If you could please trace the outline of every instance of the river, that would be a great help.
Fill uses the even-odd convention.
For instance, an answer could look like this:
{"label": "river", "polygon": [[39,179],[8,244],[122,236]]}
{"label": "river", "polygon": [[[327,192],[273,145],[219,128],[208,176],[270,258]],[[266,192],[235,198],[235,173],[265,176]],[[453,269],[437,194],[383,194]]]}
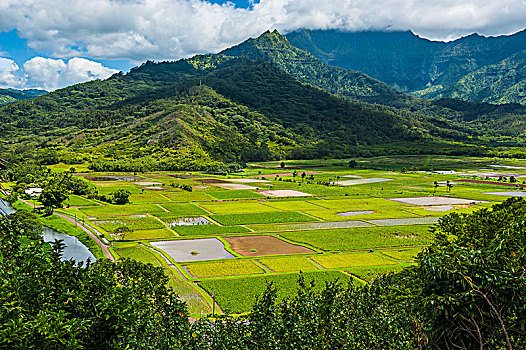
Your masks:
{"label": "river", "polygon": [[[64,234],[52,229],[48,227],[44,227],[43,232],[43,240],[46,242],[52,242],[56,240],[62,240],[65,245],[62,257],[62,260],[66,260],[73,259],[78,262],[86,262],[88,258],[92,261],[95,261],[96,259],[93,254],[89,251],[87,247],[80,242],[76,237]],[[8,204],[0,201],[0,212],[3,212],[7,214],[13,213],[15,210]]]}

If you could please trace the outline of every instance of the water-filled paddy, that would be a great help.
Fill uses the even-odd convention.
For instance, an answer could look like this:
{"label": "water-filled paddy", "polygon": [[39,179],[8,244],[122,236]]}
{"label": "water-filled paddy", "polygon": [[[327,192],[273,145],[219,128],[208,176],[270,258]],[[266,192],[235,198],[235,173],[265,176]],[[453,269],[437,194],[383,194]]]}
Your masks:
{"label": "water-filled paddy", "polygon": [[444,197],[433,196],[431,197],[421,197],[399,198],[387,198],[390,200],[410,205],[424,206],[451,205],[464,204],[477,203],[481,203],[485,201],[478,201],[458,198]]}
{"label": "water-filled paddy", "polygon": [[168,241],[150,242],[151,245],[164,251],[174,260],[179,262],[186,261],[212,260],[219,259],[233,258],[234,256],[226,250],[223,243],[216,238],[206,238],[204,239],[196,239],[186,240]]}
{"label": "water-filled paddy", "polygon": [[526,197],[526,192],[524,191],[507,191],[503,192],[486,192],[482,194],[486,194],[493,195],[507,196],[522,197]]}

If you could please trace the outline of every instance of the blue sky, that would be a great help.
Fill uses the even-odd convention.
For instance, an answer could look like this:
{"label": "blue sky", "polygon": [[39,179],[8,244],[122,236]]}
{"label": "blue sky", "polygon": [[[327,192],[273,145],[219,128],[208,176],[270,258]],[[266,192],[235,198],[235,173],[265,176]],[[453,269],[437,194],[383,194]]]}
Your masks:
{"label": "blue sky", "polygon": [[296,29],[335,29],[352,31],[367,30],[411,30],[421,36],[436,40],[450,40],[475,32],[485,35],[511,34],[526,27],[526,0],[322,0],[240,0],[234,1],[212,0],[34,0],[1,0],[0,5],[0,87],[54,89],[91,79],[104,79],[118,71],[124,71],[147,60],[175,60],[201,53],[215,53],[268,30],[276,29],[285,34]]}

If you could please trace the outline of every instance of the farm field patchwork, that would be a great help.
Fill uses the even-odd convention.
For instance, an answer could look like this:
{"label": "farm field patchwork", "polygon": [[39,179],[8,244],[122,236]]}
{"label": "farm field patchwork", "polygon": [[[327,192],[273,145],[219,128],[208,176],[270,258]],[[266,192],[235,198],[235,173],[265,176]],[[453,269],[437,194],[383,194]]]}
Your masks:
{"label": "farm field patchwork", "polygon": [[[80,196],[70,196],[68,208],[61,211],[82,219],[100,230],[112,244],[116,255],[162,265],[168,273],[170,282],[195,313],[210,312],[210,304],[200,294],[215,294],[215,300],[223,309],[240,312],[249,310],[255,296],[265,290],[267,282],[275,282],[280,298],[290,295],[297,287],[298,272],[320,284],[338,277],[340,281],[362,283],[380,274],[396,271],[413,264],[414,258],[432,239],[430,228],[441,216],[451,213],[466,213],[485,208],[510,196],[526,196],[526,192],[485,183],[482,179],[471,181],[478,173],[498,173],[487,170],[495,161],[449,157],[418,157],[403,157],[360,158],[357,169],[348,169],[345,161],[322,160],[314,161],[287,161],[287,168],[281,170],[279,161],[250,166],[240,173],[227,176],[194,173],[156,172],[134,176],[124,173],[91,173],[83,176],[91,179],[90,184],[98,193],[108,195],[120,189],[131,191],[130,204],[114,205]],[[433,171],[410,171],[406,169],[418,169],[424,164],[432,164]],[[526,174],[526,166],[511,170],[518,178]],[[112,234],[123,225],[132,231],[121,234]],[[509,181],[491,179],[499,184],[512,185]],[[149,190],[148,187],[161,187],[165,190]],[[525,163],[514,162],[511,166],[519,167]]]}

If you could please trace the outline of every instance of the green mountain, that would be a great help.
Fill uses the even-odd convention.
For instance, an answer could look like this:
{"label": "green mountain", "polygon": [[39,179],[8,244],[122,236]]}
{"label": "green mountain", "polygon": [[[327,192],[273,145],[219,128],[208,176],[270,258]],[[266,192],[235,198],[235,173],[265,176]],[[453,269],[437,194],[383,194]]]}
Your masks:
{"label": "green mountain", "polygon": [[244,162],[290,158],[342,158],[388,154],[497,154],[504,145],[510,154],[520,152],[526,128],[526,108],[519,105],[491,106],[480,104],[467,105],[457,100],[428,101],[409,96],[361,73],[327,65],[308,53],[293,46],[277,32],[268,32],[217,55],[201,55],[175,62],[147,62],[126,74],[118,73],[106,80],[74,85],[27,101],[19,101],[0,107],[0,129],[2,152],[11,157],[32,158],[42,164],[90,162],[93,169],[130,171],[147,169],[166,170],[192,169],[224,172]]}
{"label": "green mountain", "polygon": [[461,153],[476,148],[472,146],[461,147],[451,141],[469,142],[470,137],[464,130],[436,124],[434,120],[415,118],[412,114],[374,108],[366,104],[337,97],[309,84],[302,83],[267,61],[221,55],[210,55],[174,62],[146,63],[125,75],[117,74],[104,81],[94,81],[61,89],[29,101],[19,101],[0,108],[0,133],[12,156],[33,157],[44,163],[64,162],[73,164],[89,160],[97,169],[122,170],[151,168],[160,169],[219,169],[230,163],[287,158],[353,157],[351,156],[397,153]]}
{"label": "green mountain", "polygon": [[520,91],[526,82],[526,75],[523,68],[525,64],[523,56],[526,49],[526,31],[507,36],[487,37],[474,34],[449,42],[436,42],[421,38],[410,32],[342,32],[331,30],[304,30],[288,34],[287,38],[292,45],[308,51],[321,60],[327,63],[349,69],[359,70],[369,75],[403,91],[412,92],[419,96],[428,98],[445,97],[457,97],[472,101],[480,101],[496,103],[509,102],[526,103],[524,95]]}
{"label": "green mountain", "polygon": [[273,64],[285,72],[303,82],[317,86],[333,94],[340,96],[369,102],[395,104],[400,100],[404,101],[410,97],[388,85],[361,72],[329,65],[323,62],[310,53],[294,46],[276,30],[266,32],[257,38],[252,38],[234,47],[224,50],[219,54],[226,56],[246,57],[254,60],[262,59]]}
{"label": "green mountain", "polygon": [[35,89],[22,90],[10,89],[0,89],[0,104],[10,103],[15,101],[20,100],[28,99],[37,97],[47,93],[47,91]]}

